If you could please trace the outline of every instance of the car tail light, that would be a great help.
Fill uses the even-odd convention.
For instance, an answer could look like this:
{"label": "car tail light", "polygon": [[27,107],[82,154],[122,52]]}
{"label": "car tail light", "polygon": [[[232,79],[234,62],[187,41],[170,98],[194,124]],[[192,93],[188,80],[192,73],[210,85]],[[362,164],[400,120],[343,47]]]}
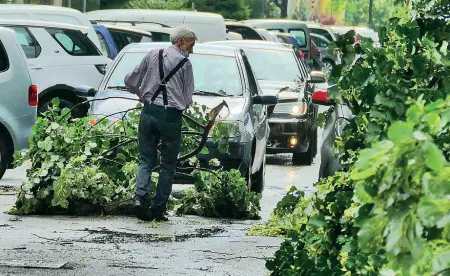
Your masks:
{"label": "car tail light", "polygon": [[105,64],[101,64],[99,65],[95,65],[95,66],[97,69],[101,74],[105,75],[106,71],[106,69],[107,65]]}
{"label": "car tail light", "polygon": [[325,105],[329,105],[331,104],[331,100],[328,97],[328,91],[326,90],[318,90],[320,91],[315,91],[312,95],[312,99],[313,103]]}
{"label": "car tail light", "polygon": [[32,85],[29,87],[28,94],[28,104],[31,106],[37,106],[38,104],[38,89],[36,85]]}
{"label": "car tail light", "polygon": [[311,60],[312,60],[313,53],[312,55],[313,51],[312,39],[310,37],[310,42],[309,40],[310,44],[310,52],[309,56]]}
{"label": "car tail light", "polygon": [[300,56],[304,59],[305,59],[305,55],[303,51],[299,50],[298,52]]}

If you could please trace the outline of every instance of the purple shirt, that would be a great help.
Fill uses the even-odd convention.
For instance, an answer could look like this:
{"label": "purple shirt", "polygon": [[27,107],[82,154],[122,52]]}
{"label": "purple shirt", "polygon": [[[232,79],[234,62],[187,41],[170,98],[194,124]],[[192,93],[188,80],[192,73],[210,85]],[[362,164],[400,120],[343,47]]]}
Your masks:
{"label": "purple shirt", "polygon": [[[125,77],[125,85],[131,93],[135,94],[143,101],[150,103],[153,95],[158,89],[160,84],[159,67],[158,59],[159,55],[159,49],[153,49],[144,58],[141,63],[136,66],[134,70]],[[191,61],[187,61],[184,65],[166,84],[168,103],[168,107],[176,108],[179,110],[184,110],[192,104],[192,94],[194,90],[194,79]],[[184,57],[179,48],[174,45],[164,50],[163,54],[164,60],[164,72],[166,76]],[[153,103],[163,106],[163,99],[161,91]]]}

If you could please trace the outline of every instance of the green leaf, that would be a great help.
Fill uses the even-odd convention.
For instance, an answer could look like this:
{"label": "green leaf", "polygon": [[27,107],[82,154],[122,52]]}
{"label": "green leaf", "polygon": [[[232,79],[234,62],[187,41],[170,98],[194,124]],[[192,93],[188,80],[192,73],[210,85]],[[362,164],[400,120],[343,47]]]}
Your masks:
{"label": "green leaf", "polygon": [[309,225],[315,228],[321,228],[326,227],[327,223],[325,220],[325,217],[322,215],[315,215],[311,217],[310,217],[308,221],[308,225]]}
{"label": "green leaf", "polygon": [[433,143],[429,141],[426,145],[427,153],[427,167],[433,170],[438,172],[441,171],[445,164],[445,158],[441,150]]}
{"label": "green leaf", "polygon": [[209,152],[209,151],[207,147],[203,147],[200,152],[200,154],[208,154]]}
{"label": "green leaf", "polygon": [[397,144],[399,143],[410,142],[413,137],[413,125],[410,123],[399,121],[397,121],[391,125],[388,131],[388,138],[392,141]]}

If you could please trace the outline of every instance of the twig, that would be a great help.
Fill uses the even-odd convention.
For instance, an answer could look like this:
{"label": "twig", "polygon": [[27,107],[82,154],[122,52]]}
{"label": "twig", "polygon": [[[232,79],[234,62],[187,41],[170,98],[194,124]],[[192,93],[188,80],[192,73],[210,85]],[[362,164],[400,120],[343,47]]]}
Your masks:
{"label": "twig", "polygon": [[446,268],[448,269],[445,269],[441,271],[440,271],[433,275],[434,276],[436,276],[443,273],[447,271],[450,271],[450,268]]}

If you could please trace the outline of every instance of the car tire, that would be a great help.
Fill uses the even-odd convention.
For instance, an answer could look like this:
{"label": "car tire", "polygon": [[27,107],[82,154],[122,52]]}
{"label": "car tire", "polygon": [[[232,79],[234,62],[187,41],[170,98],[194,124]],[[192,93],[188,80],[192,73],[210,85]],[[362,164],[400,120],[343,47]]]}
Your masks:
{"label": "car tire", "polygon": [[0,137],[0,178],[1,180],[8,167],[8,160],[9,160],[8,156],[8,152],[7,141],[2,137]]}
{"label": "car tire", "polygon": [[311,165],[315,156],[315,152],[317,152],[317,132],[318,131],[314,130],[311,137],[310,138],[310,143],[307,151],[303,153],[293,153],[292,163],[295,165]]}
{"label": "car tire", "polygon": [[264,188],[265,178],[266,161],[265,154],[259,170],[255,173],[252,177],[251,191],[258,193],[262,193],[262,192]]}
{"label": "car tire", "polygon": [[[49,108],[52,104],[52,99],[51,99],[41,104],[43,105],[40,104],[38,108],[38,116],[43,116],[43,112],[44,114]],[[74,103],[66,99],[62,98],[60,98],[60,102],[59,107],[61,109],[65,108],[72,109],[75,105]],[[80,118],[85,116],[86,114],[87,113],[83,111],[83,106],[78,107],[72,111],[72,118]]]}

